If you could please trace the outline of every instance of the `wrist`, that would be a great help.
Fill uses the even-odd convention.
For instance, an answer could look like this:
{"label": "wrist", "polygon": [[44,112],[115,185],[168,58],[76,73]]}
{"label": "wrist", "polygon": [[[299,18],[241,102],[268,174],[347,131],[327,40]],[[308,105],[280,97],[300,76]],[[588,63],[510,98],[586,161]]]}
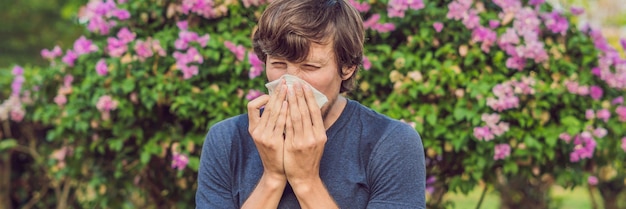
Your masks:
{"label": "wrist", "polygon": [[271,189],[275,189],[282,190],[286,186],[287,180],[285,176],[280,176],[282,175],[264,173],[261,178],[259,182],[259,184]]}
{"label": "wrist", "polygon": [[304,179],[289,179],[289,182],[295,194],[307,194],[313,190],[320,187],[324,188],[323,182],[322,182],[321,178],[317,177],[316,178]]}

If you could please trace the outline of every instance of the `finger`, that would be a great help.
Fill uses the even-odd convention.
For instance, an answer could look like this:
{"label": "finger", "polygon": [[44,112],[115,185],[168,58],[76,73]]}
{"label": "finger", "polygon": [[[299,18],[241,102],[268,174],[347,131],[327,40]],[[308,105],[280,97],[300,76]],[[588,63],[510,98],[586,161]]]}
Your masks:
{"label": "finger", "polygon": [[306,85],[304,85],[304,91],[306,100],[312,123],[315,129],[319,131],[325,131],[323,120],[321,113],[321,110],[316,100],[313,92],[310,86]]}
{"label": "finger", "polygon": [[285,125],[287,117],[287,101],[283,101],[281,104],[280,113],[275,127],[273,131],[274,132],[273,135],[276,136],[282,136],[285,130]]}
{"label": "finger", "polygon": [[292,127],[293,127],[294,135],[297,134],[303,133],[302,130],[303,132],[302,116],[300,111],[299,108],[297,97],[295,92],[297,87],[297,83],[294,83],[289,89],[288,98],[290,114],[290,119]]}
{"label": "finger", "polygon": [[267,95],[263,95],[251,101],[247,104],[248,113],[249,125],[250,129],[252,129],[257,126],[258,123],[261,117],[260,116],[260,110],[262,106],[267,104],[271,96]]}
{"label": "finger", "polygon": [[264,114],[261,117],[259,124],[265,128],[265,130],[273,130],[278,116],[280,112],[280,107],[284,98],[285,91],[286,89],[284,85],[284,80],[281,81],[277,89],[275,94],[271,95],[269,101],[264,110]]}
{"label": "finger", "polygon": [[300,83],[297,83],[297,84],[293,86],[296,91],[296,95],[299,112],[301,119],[302,123],[302,133],[308,136],[312,133],[312,129],[313,125],[312,123],[310,114],[306,99],[304,93],[303,87],[304,85]]}
{"label": "finger", "polygon": [[291,114],[289,114],[291,108],[287,108],[288,113],[286,115],[285,134],[285,145],[291,146],[293,142],[294,135],[293,122],[292,124]]}

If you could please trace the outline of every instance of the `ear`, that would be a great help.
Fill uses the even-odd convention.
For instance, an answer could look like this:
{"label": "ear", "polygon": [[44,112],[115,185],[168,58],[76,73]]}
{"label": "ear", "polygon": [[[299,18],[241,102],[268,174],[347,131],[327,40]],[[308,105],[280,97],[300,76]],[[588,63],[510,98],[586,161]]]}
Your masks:
{"label": "ear", "polygon": [[346,80],[352,76],[356,70],[357,66],[355,64],[354,66],[347,67],[349,66],[344,66],[342,69],[342,75],[341,73],[342,80]]}

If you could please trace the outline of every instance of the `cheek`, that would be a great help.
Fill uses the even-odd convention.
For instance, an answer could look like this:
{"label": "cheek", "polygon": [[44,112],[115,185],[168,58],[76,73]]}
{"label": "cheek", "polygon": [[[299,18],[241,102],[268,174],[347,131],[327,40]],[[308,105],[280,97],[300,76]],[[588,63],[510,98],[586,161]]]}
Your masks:
{"label": "cheek", "polygon": [[268,68],[266,66],[266,75],[268,79],[269,82],[273,81],[280,78],[281,76],[285,74],[285,71],[279,70]]}

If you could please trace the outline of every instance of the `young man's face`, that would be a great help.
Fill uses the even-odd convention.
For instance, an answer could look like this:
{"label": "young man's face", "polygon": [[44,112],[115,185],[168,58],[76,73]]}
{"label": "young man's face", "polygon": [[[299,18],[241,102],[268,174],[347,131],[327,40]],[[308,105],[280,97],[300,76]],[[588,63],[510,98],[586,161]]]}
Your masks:
{"label": "young man's face", "polygon": [[[340,90],[341,84],[344,79],[339,75],[333,49],[332,44],[327,44],[323,45],[312,43],[311,44],[308,57],[302,63],[293,63],[281,58],[269,56],[267,56],[266,65],[266,74],[270,82],[280,78],[283,74],[288,74],[296,76],[306,81],[326,96],[329,100],[321,109],[323,119],[334,105],[337,100]],[[347,79],[350,75],[345,76]]]}

